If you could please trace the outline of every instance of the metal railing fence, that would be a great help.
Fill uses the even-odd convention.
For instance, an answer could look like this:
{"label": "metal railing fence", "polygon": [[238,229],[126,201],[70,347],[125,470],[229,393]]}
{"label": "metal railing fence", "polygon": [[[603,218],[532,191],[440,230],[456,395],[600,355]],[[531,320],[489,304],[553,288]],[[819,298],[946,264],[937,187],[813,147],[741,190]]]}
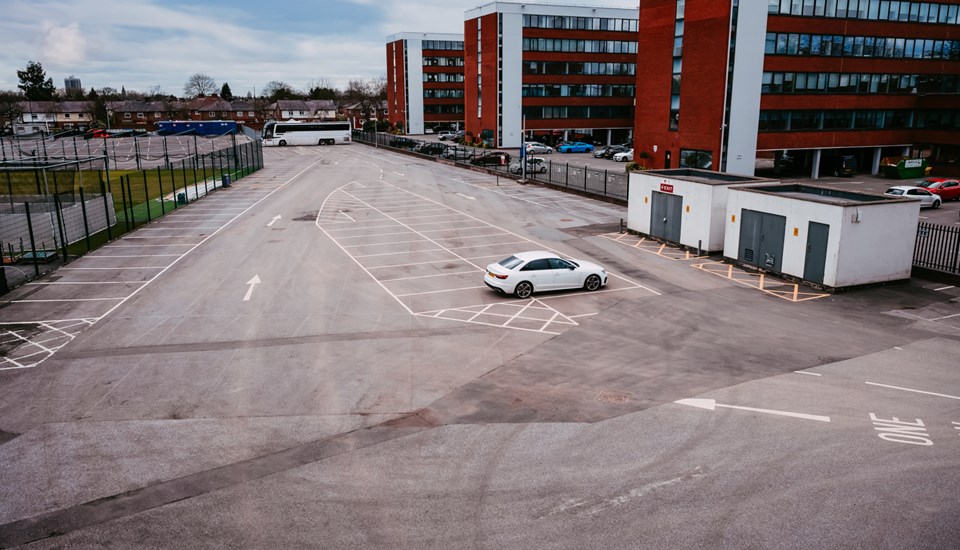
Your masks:
{"label": "metal railing fence", "polygon": [[106,156],[67,160],[30,158],[0,162],[0,293],[40,276],[47,271],[204,196],[263,167],[262,145],[256,141],[246,141],[206,153],[201,153],[149,169],[116,169]]}
{"label": "metal railing fence", "polygon": [[955,275],[960,275],[960,226],[954,227],[939,225],[921,221],[918,226],[918,230],[915,245],[913,262],[915,267],[923,268]]}
{"label": "metal railing fence", "polygon": [[[572,190],[610,199],[623,203],[627,200],[629,175],[626,171],[601,169],[583,165],[579,165],[544,157],[543,172],[526,171],[526,180]],[[424,141],[382,132],[354,132],[353,140],[366,144],[389,149],[406,151],[434,158],[440,158],[465,166],[475,166],[472,161],[485,153],[497,151],[485,148],[461,145],[452,143],[448,144]],[[522,175],[519,165],[520,159],[514,156],[509,163],[480,165],[484,169],[516,179],[520,179]],[[457,147],[456,154],[447,152],[449,147]]]}

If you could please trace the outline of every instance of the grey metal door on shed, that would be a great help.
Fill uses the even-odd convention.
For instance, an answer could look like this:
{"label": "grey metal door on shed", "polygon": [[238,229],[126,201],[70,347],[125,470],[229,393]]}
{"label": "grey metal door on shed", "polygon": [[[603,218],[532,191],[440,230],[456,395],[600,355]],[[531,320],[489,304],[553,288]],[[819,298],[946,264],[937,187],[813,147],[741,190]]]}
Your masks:
{"label": "grey metal door on shed", "polygon": [[741,213],[741,226],[738,259],[743,262],[764,269],[776,272],[781,270],[782,256],[785,234],[786,220],[784,216],[744,209]]}
{"label": "grey metal door on shed", "polygon": [[822,284],[824,278],[825,264],[827,252],[827,245],[829,234],[829,225],[811,221],[808,225],[808,229],[803,280]]}
{"label": "grey metal door on shed", "polygon": [[653,191],[652,196],[650,228],[650,235],[667,241],[679,243],[681,232],[682,210],[682,196]]}

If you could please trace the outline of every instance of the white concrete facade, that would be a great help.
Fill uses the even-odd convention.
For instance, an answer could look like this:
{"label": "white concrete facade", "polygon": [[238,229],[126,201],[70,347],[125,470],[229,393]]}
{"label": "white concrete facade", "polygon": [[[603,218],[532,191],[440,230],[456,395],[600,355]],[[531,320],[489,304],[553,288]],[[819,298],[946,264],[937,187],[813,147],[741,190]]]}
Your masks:
{"label": "white concrete facade", "polygon": [[[653,172],[632,172],[629,179],[627,229],[646,235],[651,235],[652,192],[665,192],[682,197],[683,204],[680,237],[679,244],[692,248],[698,248],[705,252],[721,252],[724,248],[724,234],[728,192],[731,186],[754,184],[758,181],[731,182],[727,183],[695,181],[678,176],[674,177]],[[674,170],[679,173],[685,170]]]}
{"label": "white concrete facade", "polygon": [[[495,13],[500,13],[502,23],[499,31],[502,42],[502,56],[497,60],[502,76],[498,83],[501,99],[497,105],[498,118],[497,131],[500,141],[498,147],[520,147],[522,142],[522,93],[523,77],[522,73],[523,53],[523,15],[561,16],[620,19],[638,19],[639,9],[609,8],[579,6],[504,2],[493,2],[465,11],[465,19],[470,20]],[[577,52],[569,52],[576,57]],[[485,51],[482,55],[491,55]]]}
{"label": "white concrete facade", "polygon": [[752,176],[755,170],[757,142],[767,20],[767,0],[740,0],[738,15],[734,64],[731,86],[730,109],[731,115],[728,122],[726,160],[725,172]]}
{"label": "white concrete facade", "polygon": [[803,279],[806,257],[808,222],[818,222],[829,226],[823,286],[837,288],[908,279],[911,273],[915,238],[919,214],[919,202],[899,199],[867,201],[820,201],[814,196],[802,198],[744,188],[729,188],[725,221],[724,258],[738,261],[741,222],[744,209],[784,216],[786,220],[781,273]]}
{"label": "white concrete facade", "polygon": [[403,99],[407,123],[406,134],[424,134],[425,129],[424,116],[424,102],[423,41],[450,41],[463,42],[463,34],[441,33],[418,33],[404,32],[388,36],[385,43],[390,44],[400,41],[404,50],[403,55],[404,65],[402,69],[405,93]]}

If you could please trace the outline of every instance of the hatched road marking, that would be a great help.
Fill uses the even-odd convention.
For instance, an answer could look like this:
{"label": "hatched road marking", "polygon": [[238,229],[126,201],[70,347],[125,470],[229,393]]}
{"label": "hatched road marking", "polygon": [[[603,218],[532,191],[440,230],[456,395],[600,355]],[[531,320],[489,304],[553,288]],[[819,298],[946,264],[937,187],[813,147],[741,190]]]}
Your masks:
{"label": "hatched road marking", "polygon": [[[315,225],[379,285],[412,315],[556,335],[562,330],[578,325],[576,318],[595,315],[595,311],[582,312],[584,305],[575,298],[631,290],[640,290],[654,296],[660,293],[624,277],[609,272],[607,289],[588,293],[584,291],[544,294],[525,300],[510,299],[496,293],[480,283],[487,264],[510,255],[519,249],[542,250],[544,245],[465,213],[398,187],[383,180],[379,180],[361,187],[355,181],[342,186],[327,197],[318,214]],[[340,214],[350,208],[352,219],[346,222]]]}

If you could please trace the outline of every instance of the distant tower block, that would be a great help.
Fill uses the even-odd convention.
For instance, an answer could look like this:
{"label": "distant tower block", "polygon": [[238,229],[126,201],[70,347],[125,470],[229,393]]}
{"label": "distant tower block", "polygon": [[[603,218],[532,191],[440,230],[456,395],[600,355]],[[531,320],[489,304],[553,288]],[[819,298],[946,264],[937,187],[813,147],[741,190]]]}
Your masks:
{"label": "distant tower block", "polygon": [[65,85],[65,90],[68,92],[74,90],[82,90],[81,80],[72,75],[64,79]]}

